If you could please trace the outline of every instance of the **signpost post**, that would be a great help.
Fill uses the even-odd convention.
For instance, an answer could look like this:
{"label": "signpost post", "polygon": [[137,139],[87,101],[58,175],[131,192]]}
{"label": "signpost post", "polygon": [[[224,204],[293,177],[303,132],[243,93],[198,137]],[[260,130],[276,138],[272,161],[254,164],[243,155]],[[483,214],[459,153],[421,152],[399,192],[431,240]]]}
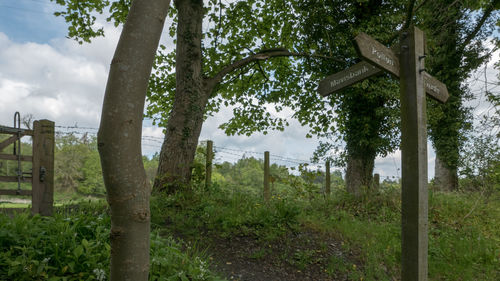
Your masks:
{"label": "signpost post", "polygon": [[432,76],[425,72],[424,63],[425,56],[424,49],[424,33],[419,29],[415,27],[402,34],[399,58],[393,51],[364,33],[359,34],[355,39],[357,52],[366,61],[373,65],[376,69],[370,68],[364,61],[348,69],[328,77],[320,83],[318,90],[321,95],[325,96],[379,73],[382,69],[400,78],[401,119],[402,135],[401,147],[402,153],[402,281],[416,280],[421,281],[427,280],[428,272],[428,225],[427,150],[426,109],[426,93],[440,102],[446,102],[448,95],[446,86]]}

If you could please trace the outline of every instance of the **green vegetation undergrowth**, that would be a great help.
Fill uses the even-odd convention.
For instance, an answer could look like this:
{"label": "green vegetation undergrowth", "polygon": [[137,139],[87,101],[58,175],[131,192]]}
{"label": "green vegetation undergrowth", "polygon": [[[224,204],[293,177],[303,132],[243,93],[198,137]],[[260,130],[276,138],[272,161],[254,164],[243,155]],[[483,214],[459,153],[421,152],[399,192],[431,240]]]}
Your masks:
{"label": "green vegetation undergrowth", "polygon": [[[28,212],[16,215],[12,218],[0,214],[0,280],[108,280],[110,251],[109,239],[110,219],[106,205],[102,202],[82,203],[75,207],[62,208],[52,217],[31,216]],[[171,237],[161,237],[158,232],[151,232],[151,263],[150,280],[220,280],[208,270],[207,262],[198,255],[197,249],[186,251],[182,245]]]}
{"label": "green vegetation undergrowth", "polygon": [[170,231],[174,231],[187,236],[195,235],[201,232],[212,232],[221,237],[242,236],[254,236],[260,239],[272,240],[289,231],[297,230],[299,226],[298,217],[300,209],[296,202],[286,199],[275,197],[268,204],[264,203],[256,196],[251,193],[241,192],[232,193],[219,190],[214,190],[210,192],[196,192],[171,196],[158,195],[152,198],[152,224]]}
{"label": "green vegetation undergrowth", "polygon": [[[332,256],[329,268],[324,269],[333,274],[340,271],[347,274],[350,280],[387,280],[398,279],[400,275],[401,245],[401,196],[399,188],[384,188],[377,192],[369,192],[359,199],[339,189],[327,199],[319,195],[311,199],[274,196],[268,203],[264,203],[260,197],[253,193],[223,191],[215,187],[208,191],[197,191],[171,196],[158,195],[153,198],[152,207],[153,224],[162,231],[171,232],[195,239],[208,233],[224,238],[239,236],[250,236],[264,243],[286,239],[287,234],[313,231],[341,240],[343,251],[354,253],[363,265],[358,267],[354,262]],[[434,280],[499,280],[500,250],[500,200],[493,199],[499,195],[486,198],[477,193],[447,193],[429,192],[429,279]]]}
{"label": "green vegetation undergrowth", "polygon": [[[498,226],[500,222],[500,200],[487,200],[476,193],[430,193],[429,199],[429,279],[434,280],[498,280],[500,276],[500,232]],[[345,193],[337,193],[329,200],[318,200],[311,206],[311,210],[301,217],[301,221],[309,226],[325,231],[335,231],[348,246],[358,250],[364,263],[363,276],[364,280],[387,280],[400,275],[401,244],[400,195],[399,189],[370,193],[359,200]]]}

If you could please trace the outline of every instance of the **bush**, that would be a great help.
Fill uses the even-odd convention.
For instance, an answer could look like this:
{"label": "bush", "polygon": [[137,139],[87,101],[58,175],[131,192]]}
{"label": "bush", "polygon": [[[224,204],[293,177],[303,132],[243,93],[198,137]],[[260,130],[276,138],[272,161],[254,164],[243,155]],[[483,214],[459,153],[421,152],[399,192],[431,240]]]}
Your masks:
{"label": "bush", "polygon": [[5,216],[0,216],[0,264],[8,266],[0,266],[0,280],[106,280],[109,261],[109,217],[105,214],[100,213],[71,216],[67,218],[57,214],[52,217],[43,217],[36,215],[32,217],[26,212],[11,219]]}
{"label": "bush", "polygon": [[[0,280],[107,280],[109,274],[110,246],[109,242],[110,220],[106,206],[101,203],[85,203],[75,207],[67,208],[51,217],[32,216],[28,213],[23,213],[11,218],[0,214],[0,266]],[[183,252],[180,244],[176,242],[170,237],[164,238],[155,230],[151,235],[151,261],[150,280],[220,280],[208,270],[207,263],[198,256],[197,250],[192,250],[187,253]]]}
{"label": "bush", "polygon": [[249,235],[265,239],[272,239],[298,227],[298,216],[301,210],[293,201],[275,197],[268,203],[263,203],[261,197],[247,192],[229,192],[213,189],[208,193],[195,191],[188,196],[184,194],[178,194],[174,196],[156,195],[152,200],[152,220],[153,224],[161,227],[167,221],[172,224],[168,226],[170,231],[177,231],[186,236],[194,235],[202,231],[208,231],[213,232],[222,237]]}

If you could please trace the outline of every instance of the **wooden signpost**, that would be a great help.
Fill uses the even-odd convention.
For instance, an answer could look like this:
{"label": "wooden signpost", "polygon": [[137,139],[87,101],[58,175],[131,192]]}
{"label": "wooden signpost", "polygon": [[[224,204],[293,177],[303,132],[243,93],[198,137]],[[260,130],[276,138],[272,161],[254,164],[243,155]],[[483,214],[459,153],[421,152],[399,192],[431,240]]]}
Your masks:
{"label": "wooden signpost", "polygon": [[[400,79],[401,118],[402,138],[401,144],[402,156],[402,281],[417,280],[422,281],[428,279],[428,230],[427,147],[426,108],[426,93],[438,101],[445,102],[448,98],[448,92],[445,85],[425,72],[424,63],[425,54],[424,47],[424,32],[413,26],[409,31],[402,34],[400,45],[400,55],[396,55],[393,51],[364,33],[359,34],[355,39],[357,52],[364,60],[376,67],[392,74]],[[356,65],[348,69],[328,77],[320,83],[318,90],[321,95],[325,96],[376,74],[380,72],[366,66],[369,70],[359,73],[360,66]]]}
{"label": "wooden signpost", "polygon": [[[400,75],[399,57],[391,49],[386,47],[366,34],[361,32],[355,39],[357,50],[361,57],[367,61],[363,61],[347,69],[329,76],[319,83],[318,91],[323,96],[327,96],[346,87],[378,74],[382,72],[382,69],[397,77],[401,76]],[[426,72],[422,72],[425,90],[431,97],[443,103],[447,101],[449,95],[446,86]]]}
{"label": "wooden signpost", "polygon": [[326,96],[334,92],[356,83],[374,75],[381,73],[382,71],[378,68],[364,61],[363,61],[345,70],[329,76],[320,82],[318,90],[322,96]]}
{"label": "wooden signpost", "polygon": [[270,176],[270,153],[269,151],[265,151],[264,154],[264,182],[263,197],[266,202],[269,202],[271,195],[269,184]]}

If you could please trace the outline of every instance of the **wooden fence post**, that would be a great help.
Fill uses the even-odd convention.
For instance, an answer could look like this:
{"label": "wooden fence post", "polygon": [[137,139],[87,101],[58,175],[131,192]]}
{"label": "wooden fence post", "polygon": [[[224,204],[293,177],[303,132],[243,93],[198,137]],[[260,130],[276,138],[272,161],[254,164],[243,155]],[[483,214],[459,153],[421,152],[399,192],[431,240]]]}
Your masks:
{"label": "wooden fence post", "polygon": [[207,141],[206,154],[206,170],[205,187],[207,191],[212,182],[212,169],[213,149],[213,141],[209,140]]}
{"label": "wooden fence post", "polygon": [[380,184],[380,175],[377,173],[375,173],[373,179],[373,189],[375,190],[379,190]]}
{"label": "wooden fence post", "polygon": [[33,150],[32,181],[32,213],[47,216],[52,215],[53,209],[54,176],[54,151],[55,141],[54,122],[47,120],[34,121]]}
{"label": "wooden fence post", "polygon": [[270,156],[269,151],[265,151],[264,154],[264,186],[263,195],[264,199],[266,202],[269,201],[270,197],[269,178],[270,176]]}
{"label": "wooden fence post", "polygon": [[330,161],[326,161],[326,171],[325,188],[325,192],[327,196],[329,196],[331,192],[331,188],[330,167]]}

